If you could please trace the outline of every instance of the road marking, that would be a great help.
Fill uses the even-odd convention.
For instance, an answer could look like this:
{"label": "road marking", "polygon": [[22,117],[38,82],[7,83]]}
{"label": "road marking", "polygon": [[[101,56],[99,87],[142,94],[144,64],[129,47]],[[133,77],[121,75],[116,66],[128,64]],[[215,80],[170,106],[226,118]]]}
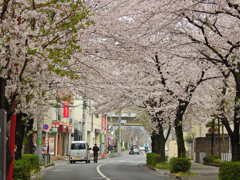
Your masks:
{"label": "road marking", "polygon": [[107,180],[111,180],[111,179],[105,176],[100,170],[100,167],[104,164],[99,164],[101,165],[98,165],[96,169],[99,175],[102,177]]}

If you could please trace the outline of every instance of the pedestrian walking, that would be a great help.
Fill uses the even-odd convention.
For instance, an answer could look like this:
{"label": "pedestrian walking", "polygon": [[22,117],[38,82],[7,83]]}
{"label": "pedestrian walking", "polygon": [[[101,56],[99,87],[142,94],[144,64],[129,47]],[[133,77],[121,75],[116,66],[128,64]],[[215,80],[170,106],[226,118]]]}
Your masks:
{"label": "pedestrian walking", "polygon": [[97,163],[98,159],[98,157],[99,147],[95,144],[93,147],[94,163]]}

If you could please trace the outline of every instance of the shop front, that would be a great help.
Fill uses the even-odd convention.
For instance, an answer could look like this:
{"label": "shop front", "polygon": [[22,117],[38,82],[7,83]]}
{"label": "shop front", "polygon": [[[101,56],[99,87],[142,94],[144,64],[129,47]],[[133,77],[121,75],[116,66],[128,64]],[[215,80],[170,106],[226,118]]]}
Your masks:
{"label": "shop front", "polygon": [[52,126],[49,132],[49,134],[50,134],[48,139],[49,141],[49,153],[55,156],[65,156],[68,154],[69,146],[71,139],[72,129],[72,125],[69,123],[62,122],[58,121],[53,121],[52,124]]}

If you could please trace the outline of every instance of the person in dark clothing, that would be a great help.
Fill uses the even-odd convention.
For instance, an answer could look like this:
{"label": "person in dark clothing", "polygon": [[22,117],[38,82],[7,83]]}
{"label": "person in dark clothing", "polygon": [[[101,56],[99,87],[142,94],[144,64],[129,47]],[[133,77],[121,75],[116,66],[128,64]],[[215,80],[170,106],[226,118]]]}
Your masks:
{"label": "person in dark clothing", "polygon": [[98,159],[98,155],[99,147],[95,144],[93,147],[94,163],[97,163]]}

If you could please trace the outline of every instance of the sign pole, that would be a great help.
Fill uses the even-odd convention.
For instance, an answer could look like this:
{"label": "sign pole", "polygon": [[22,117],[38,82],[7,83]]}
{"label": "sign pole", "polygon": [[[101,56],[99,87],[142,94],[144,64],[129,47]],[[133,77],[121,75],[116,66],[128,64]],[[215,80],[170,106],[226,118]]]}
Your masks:
{"label": "sign pole", "polygon": [[7,148],[6,139],[6,130],[7,126],[6,128],[7,119],[6,121],[7,114],[5,110],[4,109],[0,109],[0,180],[6,180],[6,164],[7,166],[6,161],[6,152]]}

